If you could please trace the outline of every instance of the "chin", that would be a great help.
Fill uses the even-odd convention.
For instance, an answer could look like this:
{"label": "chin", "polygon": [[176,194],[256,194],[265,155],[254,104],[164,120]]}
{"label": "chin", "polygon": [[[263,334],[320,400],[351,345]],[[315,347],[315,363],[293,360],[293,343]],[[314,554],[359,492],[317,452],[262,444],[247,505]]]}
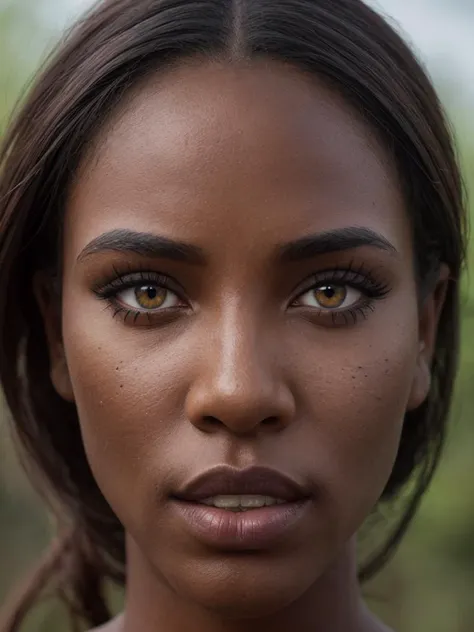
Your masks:
{"label": "chin", "polygon": [[188,591],[186,597],[191,600],[198,606],[219,616],[226,619],[243,619],[264,618],[274,615],[298,599],[300,595],[292,591],[282,590],[277,586],[273,585],[272,587],[262,586],[250,593],[248,589],[233,582],[227,586],[221,586],[219,590],[206,592],[201,589],[194,591]]}
{"label": "chin", "polygon": [[302,572],[301,567],[295,565],[293,569],[290,560],[278,569],[267,556],[247,554],[237,556],[231,553],[231,559],[227,558],[210,564],[200,564],[188,565],[187,576],[174,575],[172,583],[175,592],[187,601],[191,601],[199,607],[228,619],[247,619],[265,617],[275,614],[300,599],[303,595],[317,579],[314,568]]}

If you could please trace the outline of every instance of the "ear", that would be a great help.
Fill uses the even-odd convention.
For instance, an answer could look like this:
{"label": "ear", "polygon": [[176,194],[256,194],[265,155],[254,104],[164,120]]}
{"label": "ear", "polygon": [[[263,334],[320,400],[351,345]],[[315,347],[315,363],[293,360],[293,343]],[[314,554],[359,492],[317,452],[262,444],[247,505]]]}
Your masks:
{"label": "ear", "polygon": [[60,396],[67,401],[74,402],[74,396],[62,338],[61,313],[61,303],[59,293],[56,287],[53,275],[44,271],[40,271],[35,274],[33,281],[33,289],[41,314],[49,351],[51,380],[55,389]]}
{"label": "ear", "polygon": [[447,265],[441,264],[437,280],[433,288],[420,306],[419,325],[419,342],[417,364],[410,394],[407,410],[415,410],[427,399],[431,384],[431,366],[435,351],[439,320],[445,300],[450,277],[450,272]]}

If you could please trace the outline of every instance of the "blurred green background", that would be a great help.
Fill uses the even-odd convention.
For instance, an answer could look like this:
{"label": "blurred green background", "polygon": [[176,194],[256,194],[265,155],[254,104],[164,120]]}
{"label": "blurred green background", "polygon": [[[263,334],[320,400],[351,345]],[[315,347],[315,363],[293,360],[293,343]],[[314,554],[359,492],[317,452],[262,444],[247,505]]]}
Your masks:
{"label": "blurred green background", "polygon": [[[372,607],[399,632],[473,632],[474,625],[474,293],[467,273],[464,283],[462,357],[449,438],[443,462],[416,521],[396,556],[383,573],[365,589]],[[374,4],[383,12],[392,16],[425,62],[436,83],[454,126],[468,190],[474,190],[474,122],[471,115],[474,105],[474,0],[380,0]],[[36,70],[58,38],[65,25],[88,4],[88,0],[0,0],[0,135],[4,130],[15,102],[20,98]],[[0,605],[8,592],[47,544],[51,533],[48,517],[18,466],[8,435],[6,413],[0,414]],[[64,629],[61,614],[49,607],[37,611],[28,621],[24,630],[56,632]]]}

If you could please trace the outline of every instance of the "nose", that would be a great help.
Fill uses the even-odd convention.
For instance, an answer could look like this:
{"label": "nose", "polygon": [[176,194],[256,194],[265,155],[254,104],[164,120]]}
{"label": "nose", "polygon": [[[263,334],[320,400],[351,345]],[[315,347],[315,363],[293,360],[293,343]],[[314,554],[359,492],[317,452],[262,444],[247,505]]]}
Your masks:
{"label": "nose", "polygon": [[205,432],[217,432],[225,430],[237,435],[247,435],[263,431],[272,432],[283,430],[295,416],[295,401],[289,385],[283,377],[283,368],[279,359],[279,341],[272,338],[268,331],[259,331],[255,324],[246,325],[238,317],[232,322],[223,323],[220,327],[212,328],[212,335],[207,338],[196,372],[196,378],[191,385],[186,398],[186,412],[188,420],[196,427]]}

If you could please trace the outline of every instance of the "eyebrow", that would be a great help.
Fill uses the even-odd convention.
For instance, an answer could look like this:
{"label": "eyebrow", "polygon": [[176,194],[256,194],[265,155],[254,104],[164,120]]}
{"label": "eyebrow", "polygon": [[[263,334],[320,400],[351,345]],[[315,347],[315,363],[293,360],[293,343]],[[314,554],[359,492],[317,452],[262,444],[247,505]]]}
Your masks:
{"label": "eyebrow", "polygon": [[[197,246],[150,233],[138,232],[127,229],[116,229],[99,235],[86,245],[77,258],[78,263],[82,262],[91,255],[109,251],[134,253],[144,257],[161,258],[201,265],[205,263],[205,255],[203,250]],[[277,251],[277,258],[282,263],[297,262],[333,252],[338,252],[368,246],[398,254],[396,248],[382,235],[366,227],[346,227],[340,229],[336,229],[313,235],[309,235],[280,246]]]}
{"label": "eyebrow", "polygon": [[77,262],[82,262],[88,257],[94,254],[110,251],[134,253],[144,257],[161,258],[197,264],[203,264],[205,259],[203,251],[199,247],[150,233],[138,232],[127,229],[115,229],[99,236],[92,240],[81,252],[77,258]]}
{"label": "eyebrow", "polygon": [[278,250],[278,259],[283,263],[303,261],[320,255],[354,249],[366,246],[372,247],[398,254],[395,246],[382,235],[366,227],[343,227],[345,228],[335,229],[314,235],[310,235],[281,246]]}

